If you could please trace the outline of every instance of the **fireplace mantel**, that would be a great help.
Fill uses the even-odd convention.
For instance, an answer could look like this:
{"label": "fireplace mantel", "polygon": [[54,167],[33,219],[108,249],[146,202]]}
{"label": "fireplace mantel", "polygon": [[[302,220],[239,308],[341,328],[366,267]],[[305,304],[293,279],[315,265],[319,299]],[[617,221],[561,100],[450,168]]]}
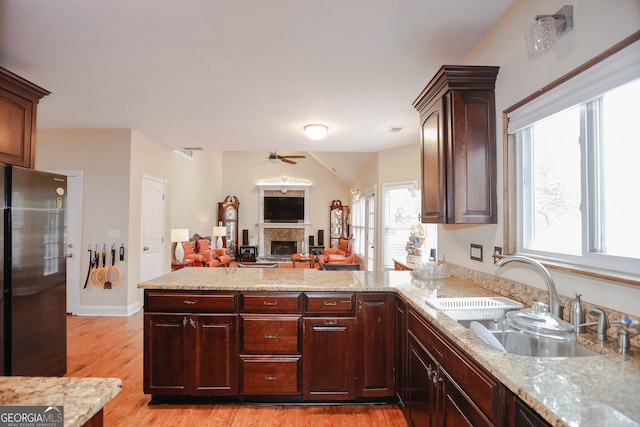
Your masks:
{"label": "fireplace mantel", "polygon": [[[304,236],[304,242],[307,242],[310,234],[311,224],[309,223],[310,209],[309,191],[312,184],[308,181],[288,178],[284,177],[260,181],[256,184],[259,189],[259,218],[257,226],[259,230],[258,249],[258,256],[263,257],[271,254],[265,254],[265,229],[302,229]],[[289,192],[304,193],[304,222],[300,223],[264,223],[264,201],[265,191],[271,192],[276,191],[281,192],[283,195]]]}

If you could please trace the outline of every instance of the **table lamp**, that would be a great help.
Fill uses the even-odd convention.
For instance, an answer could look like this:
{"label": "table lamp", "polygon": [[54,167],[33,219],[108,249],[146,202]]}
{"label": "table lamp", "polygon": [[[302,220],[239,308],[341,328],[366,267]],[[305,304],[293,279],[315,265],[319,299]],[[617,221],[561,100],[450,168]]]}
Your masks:
{"label": "table lamp", "polygon": [[223,247],[223,243],[222,236],[226,236],[226,227],[224,226],[215,226],[217,227],[213,227],[213,235],[217,237],[216,246],[217,248],[221,248]]}
{"label": "table lamp", "polygon": [[176,243],[175,253],[175,257],[178,263],[182,263],[184,256],[184,249],[181,243],[189,240],[189,229],[171,229],[171,242]]}

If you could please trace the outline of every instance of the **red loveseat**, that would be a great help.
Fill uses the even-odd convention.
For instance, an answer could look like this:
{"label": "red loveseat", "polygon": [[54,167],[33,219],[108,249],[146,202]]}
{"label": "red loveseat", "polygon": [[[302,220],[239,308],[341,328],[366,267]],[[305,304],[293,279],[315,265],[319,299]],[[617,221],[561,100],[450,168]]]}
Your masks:
{"label": "red loveseat", "polygon": [[184,259],[193,260],[193,267],[212,267],[229,266],[230,260],[231,258],[226,248],[211,248],[211,236],[202,237],[197,234],[195,234],[191,240],[182,243],[185,255],[184,254]]}

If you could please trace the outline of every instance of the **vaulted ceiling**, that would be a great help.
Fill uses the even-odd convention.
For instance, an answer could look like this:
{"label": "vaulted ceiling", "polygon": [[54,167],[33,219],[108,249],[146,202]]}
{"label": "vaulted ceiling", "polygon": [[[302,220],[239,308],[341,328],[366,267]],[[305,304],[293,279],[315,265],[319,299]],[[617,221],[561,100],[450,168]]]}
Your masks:
{"label": "vaulted ceiling", "polygon": [[[320,161],[332,170],[332,159],[346,158],[354,169],[372,157],[370,153],[419,141],[419,119],[411,104],[442,64],[457,64],[463,56],[511,4],[513,0],[269,0],[108,0],[0,0],[0,65],[52,92],[39,106],[38,128],[133,128],[172,148],[197,147],[213,150],[254,150],[316,153]],[[303,125],[322,122],[331,128],[323,141],[311,141],[304,136]],[[363,153],[338,156],[336,152]]]}

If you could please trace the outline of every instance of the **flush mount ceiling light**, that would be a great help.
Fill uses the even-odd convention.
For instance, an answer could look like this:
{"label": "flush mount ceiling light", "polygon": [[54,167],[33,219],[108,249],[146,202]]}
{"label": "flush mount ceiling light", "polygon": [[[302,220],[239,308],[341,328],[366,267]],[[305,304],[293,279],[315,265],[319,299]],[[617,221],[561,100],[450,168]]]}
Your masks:
{"label": "flush mount ceiling light", "polygon": [[556,50],[558,46],[558,40],[568,32],[573,29],[573,6],[569,5],[563,7],[553,15],[539,15],[535,17],[535,22],[527,28],[526,32],[527,50],[529,59],[537,59]]}
{"label": "flush mount ceiling light", "polygon": [[316,140],[322,140],[328,134],[329,129],[326,125],[318,124],[311,124],[304,126],[305,133],[309,139]]}

